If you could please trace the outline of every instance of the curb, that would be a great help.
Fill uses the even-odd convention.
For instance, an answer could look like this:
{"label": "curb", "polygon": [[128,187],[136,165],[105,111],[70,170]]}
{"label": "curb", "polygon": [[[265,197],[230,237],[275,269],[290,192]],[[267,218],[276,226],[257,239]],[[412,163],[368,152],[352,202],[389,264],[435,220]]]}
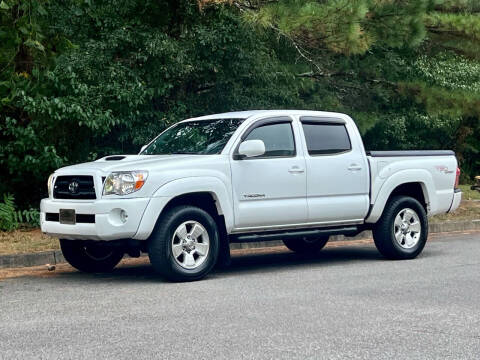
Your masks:
{"label": "curb", "polygon": [[[0,269],[5,268],[29,267],[50,264],[64,263],[65,260],[60,249],[53,251],[48,251],[33,253],[5,255],[0,255]],[[452,222],[446,221],[442,223],[429,223],[429,233],[435,233],[473,230],[480,230],[480,219],[476,220],[472,220]],[[283,241],[269,241],[265,242],[239,243],[230,244],[230,250],[241,249],[261,248],[279,246],[283,245]],[[342,235],[338,235],[330,237],[330,241],[343,241],[364,239],[368,239],[372,238],[371,231],[365,231],[354,237],[345,237]]]}
{"label": "curb", "polygon": [[0,255],[0,269],[5,268],[29,267],[48,264],[52,264],[62,263],[66,262],[60,250],[53,251],[48,251],[33,253],[20,254],[4,255]]}

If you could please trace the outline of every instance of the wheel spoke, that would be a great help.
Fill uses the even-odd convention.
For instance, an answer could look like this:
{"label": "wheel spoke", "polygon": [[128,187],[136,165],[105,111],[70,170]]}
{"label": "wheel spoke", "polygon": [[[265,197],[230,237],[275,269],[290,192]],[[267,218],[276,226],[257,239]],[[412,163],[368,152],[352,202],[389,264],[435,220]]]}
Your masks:
{"label": "wheel spoke", "polygon": [[406,233],[405,240],[405,245],[408,247],[412,247],[414,245],[415,241],[415,240],[411,235],[409,232],[407,235]]}
{"label": "wheel spoke", "polygon": [[191,231],[190,230],[190,235],[195,239],[201,236],[204,232],[205,231],[203,227],[196,223],[193,227]]}
{"label": "wheel spoke", "polygon": [[180,242],[179,244],[173,244],[172,247],[172,251],[175,258],[178,258],[183,251],[183,246]]}
{"label": "wheel spoke", "polygon": [[176,234],[181,240],[185,238],[187,235],[188,234],[187,229],[185,224],[183,224],[179,226],[176,231]]}
{"label": "wheel spoke", "polygon": [[402,224],[402,219],[400,215],[401,214],[398,214],[395,219],[394,225],[396,225],[394,226],[400,228]]}
{"label": "wheel spoke", "polygon": [[208,251],[209,245],[205,243],[196,243],[195,246],[195,248],[197,252],[200,256],[204,256],[206,255]]}
{"label": "wheel spoke", "polygon": [[395,233],[395,237],[398,243],[401,244],[403,239],[403,234],[401,230],[399,230]]}
{"label": "wheel spoke", "polygon": [[404,220],[408,222],[410,222],[412,218],[414,215],[412,211],[408,209],[406,209],[404,215]]}
{"label": "wheel spoke", "polygon": [[411,223],[409,228],[410,230],[411,231],[416,233],[420,232],[421,228],[421,226],[419,222],[418,221],[414,221],[416,222]]}
{"label": "wheel spoke", "polygon": [[195,260],[192,253],[189,253],[185,252],[184,255],[184,261],[183,261],[185,265],[186,266],[188,267],[196,265],[195,264]]}

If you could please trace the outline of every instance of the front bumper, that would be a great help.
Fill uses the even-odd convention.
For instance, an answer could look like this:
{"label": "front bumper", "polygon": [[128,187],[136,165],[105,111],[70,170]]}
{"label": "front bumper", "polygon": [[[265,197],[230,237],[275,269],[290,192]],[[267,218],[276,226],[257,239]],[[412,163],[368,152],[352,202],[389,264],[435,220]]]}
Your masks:
{"label": "front bumper", "polygon": [[461,202],[462,197],[462,193],[461,189],[455,189],[453,198],[452,203],[448,212],[448,213],[453,212],[458,208]]}
{"label": "front bumper", "polygon": [[[150,234],[151,229],[142,229],[142,220],[150,202],[155,203],[155,208],[158,209],[158,200],[147,198],[113,199],[104,199],[91,201],[73,200],[62,200],[50,199],[43,199],[40,206],[41,212],[40,216],[42,232],[52,236],[64,239],[77,240],[110,240],[135,238],[136,233],[141,233],[140,238]],[[52,221],[56,214],[58,214],[60,209],[74,209],[77,214],[94,215],[94,223],[78,222],[74,225],[68,224],[61,224],[57,219]],[[125,222],[121,220],[119,215],[121,210],[124,210],[128,216]],[[149,218],[146,223],[150,228],[152,225]],[[47,213],[49,214],[47,222]],[[148,213],[152,212],[151,208]]]}

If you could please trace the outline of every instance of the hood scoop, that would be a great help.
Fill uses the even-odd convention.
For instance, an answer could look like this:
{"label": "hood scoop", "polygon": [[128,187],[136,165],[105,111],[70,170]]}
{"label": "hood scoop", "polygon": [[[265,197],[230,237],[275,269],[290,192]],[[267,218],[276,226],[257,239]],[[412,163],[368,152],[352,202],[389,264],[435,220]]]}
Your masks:
{"label": "hood scoop", "polygon": [[123,155],[118,155],[114,156],[109,156],[104,158],[105,161],[117,161],[122,160],[127,157]]}

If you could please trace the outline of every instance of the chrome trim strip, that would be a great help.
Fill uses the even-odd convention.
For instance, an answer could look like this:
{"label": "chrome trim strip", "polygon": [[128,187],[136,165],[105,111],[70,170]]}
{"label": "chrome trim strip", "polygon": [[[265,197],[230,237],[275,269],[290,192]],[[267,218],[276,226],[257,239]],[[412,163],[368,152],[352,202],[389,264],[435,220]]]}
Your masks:
{"label": "chrome trim strip", "polygon": [[354,219],[356,220],[346,221],[323,222],[307,223],[291,224],[279,225],[275,225],[255,227],[233,228],[231,234],[245,233],[252,232],[264,231],[287,230],[294,229],[313,228],[317,228],[334,226],[351,225],[358,225],[364,223],[364,219]]}

